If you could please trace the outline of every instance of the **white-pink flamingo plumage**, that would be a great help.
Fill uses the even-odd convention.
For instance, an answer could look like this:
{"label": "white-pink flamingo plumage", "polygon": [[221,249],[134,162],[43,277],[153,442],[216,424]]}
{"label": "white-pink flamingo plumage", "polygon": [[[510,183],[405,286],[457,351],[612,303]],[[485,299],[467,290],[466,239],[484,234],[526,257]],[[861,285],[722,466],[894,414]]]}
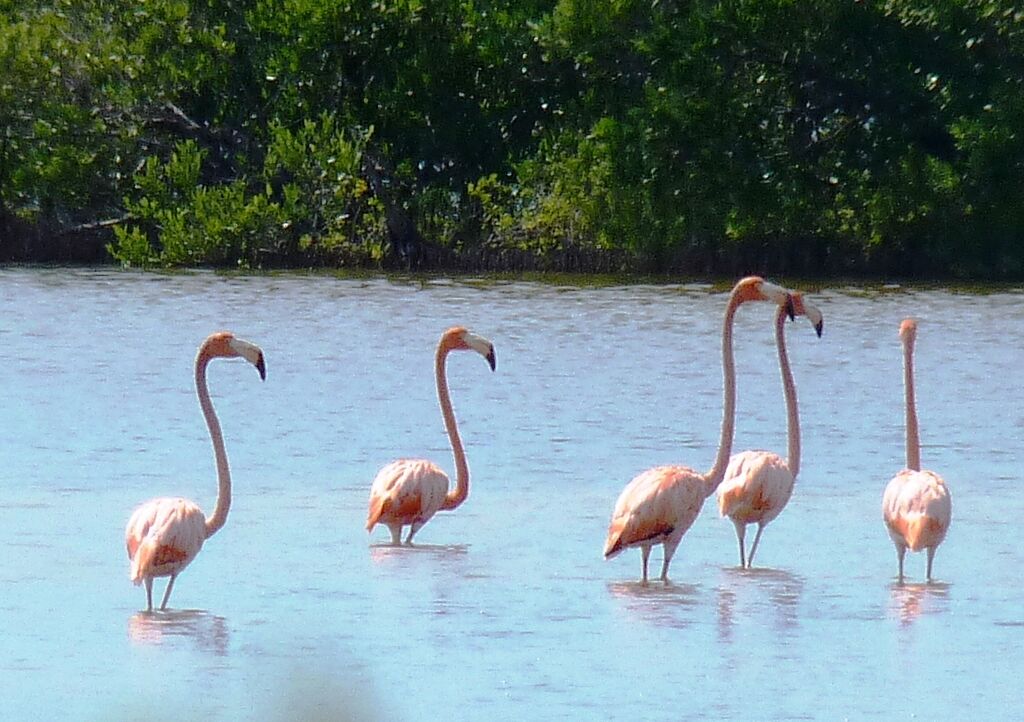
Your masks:
{"label": "white-pink flamingo plumage", "polygon": [[927,553],[926,579],[931,582],[933,560],[936,549],[946,536],[951,520],[951,495],[943,479],[936,473],[920,469],[920,446],[913,372],[913,354],[917,328],[916,320],[908,318],[902,321],[899,333],[903,345],[906,427],[906,446],[907,468],[899,472],[888,484],[883,495],[882,509],[884,522],[897,551],[899,582],[904,579],[904,557],[908,548],[915,552],[925,549]]}
{"label": "white-pink flamingo plumage", "polygon": [[706,498],[713,492],[723,478],[731,449],[735,419],[735,369],[732,338],[734,316],[740,305],[747,301],[768,301],[787,306],[792,313],[791,301],[787,291],[756,276],[742,278],[732,289],[724,316],[722,335],[722,358],[724,382],[724,406],[719,447],[713,468],[702,474],[688,467],[672,465],[655,467],[641,473],[626,486],[618,498],[612,516],[604,549],[604,558],[611,558],[631,547],[641,547],[642,581],[647,582],[649,554],[654,545],[662,544],[664,552],[661,580],[666,581],[670,561],[682,537],[696,519]]}
{"label": "white-pink flamingo plumage", "polygon": [[449,493],[449,478],[435,463],[422,459],[401,459],[386,465],[378,472],[371,485],[366,530],[371,531],[378,522],[389,528],[394,546],[400,544],[402,526],[410,527],[405,543],[410,545],[416,532],[440,510],[454,510],[465,501],[469,492],[469,469],[451,403],[446,374],[446,360],[449,353],[456,350],[472,350],[484,356],[493,371],[496,367],[496,359],[493,345],[486,339],[476,335],[463,327],[453,327],[444,332],[438,344],[435,359],[435,378],[438,396],[446,429],[452,446],[456,470],[456,487]]}
{"label": "white-pink flamingo plumage", "polygon": [[[718,501],[720,514],[731,519],[735,526],[739,547],[741,568],[750,568],[764,527],[779,515],[790,499],[800,464],[800,433],[796,390],[785,344],[785,321],[789,310],[780,305],[775,316],[775,337],[787,411],[788,448],[786,459],[771,451],[743,451],[732,457],[725,473],[725,477],[718,489]],[[806,316],[820,338],[823,328],[823,316],[816,307],[805,301],[801,293],[792,292],[793,314]],[[749,557],[745,556],[744,542],[746,526],[755,522],[758,526]]]}
{"label": "white-pink flamingo plumage", "polygon": [[159,609],[165,609],[177,576],[197,555],[205,541],[223,526],[227,518],[231,501],[231,483],[229,467],[221,429],[209,395],[206,377],[207,364],[214,358],[244,358],[257,368],[261,379],[265,379],[265,362],[261,349],[252,343],[236,338],[229,331],[211,334],[200,347],[195,361],[195,381],[200,405],[208,426],[214,450],[219,485],[218,496],[213,514],[207,519],[198,506],[188,499],[168,497],[154,499],[141,505],[132,513],[126,528],[125,536],[130,565],[130,578],[137,585],[144,582],[147,596],[147,611],[152,611],[152,584],[155,577],[170,577]]}

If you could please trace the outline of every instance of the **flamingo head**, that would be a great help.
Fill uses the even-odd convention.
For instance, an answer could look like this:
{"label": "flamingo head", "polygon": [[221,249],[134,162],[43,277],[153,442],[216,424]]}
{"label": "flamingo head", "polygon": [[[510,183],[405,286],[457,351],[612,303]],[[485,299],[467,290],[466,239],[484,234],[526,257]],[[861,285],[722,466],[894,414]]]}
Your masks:
{"label": "flamingo head", "polygon": [[795,318],[795,313],[791,294],[785,289],[758,276],[748,276],[737,282],[733,289],[732,293],[740,303],[754,300],[774,302],[779,305],[784,305],[791,320]]}
{"label": "flamingo head", "polygon": [[913,344],[916,338],[917,328],[917,323],[915,319],[911,318],[906,318],[901,323],[899,331],[899,335],[902,341],[906,344]]}
{"label": "flamingo head", "polygon": [[448,329],[442,336],[439,346],[444,352],[455,350],[470,350],[475,351],[484,357],[488,362],[492,371],[496,370],[496,358],[493,344],[486,339],[473,333],[464,327],[459,326]]}
{"label": "flamingo head", "polygon": [[796,316],[806,316],[820,338],[823,332],[823,316],[820,310],[815,306],[805,301],[802,293],[798,292],[792,292],[791,297],[793,304],[793,310]]}
{"label": "flamingo head", "polygon": [[200,349],[200,356],[204,355],[208,358],[220,357],[225,358],[243,358],[255,366],[262,380],[266,379],[266,370],[263,352],[259,347],[252,343],[236,337],[230,332],[223,331],[211,334]]}

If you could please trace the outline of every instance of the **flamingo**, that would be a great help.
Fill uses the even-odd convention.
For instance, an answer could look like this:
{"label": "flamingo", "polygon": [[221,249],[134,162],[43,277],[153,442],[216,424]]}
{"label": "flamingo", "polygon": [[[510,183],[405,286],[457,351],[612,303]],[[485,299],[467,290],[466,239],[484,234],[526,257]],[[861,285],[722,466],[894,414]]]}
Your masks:
{"label": "flamingo", "polygon": [[[733,456],[726,470],[724,480],[718,488],[718,500],[721,517],[729,516],[734,523],[739,544],[741,568],[750,568],[764,527],[779,515],[790,499],[800,462],[800,435],[796,391],[786,349],[784,327],[788,310],[780,304],[775,319],[775,335],[788,419],[788,450],[786,460],[769,451],[744,451]],[[820,339],[823,327],[822,313],[814,306],[804,301],[802,293],[791,293],[794,314],[807,316]],[[749,557],[745,556],[744,542],[746,525],[757,522],[758,528]]]}
{"label": "flamingo", "polygon": [[462,327],[454,327],[445,331],[439,341],[435,357],[436,387],[445,425],[453,451],[456,469],[456,487],[449,493],[449,478],[437,465],[425,459],[400,459],[386,465],[378,472],[371,485],[366,530],[371,531],[378,522],[390,528],[393,546],[401,544],[401,528],[407,524],[410,528],[405,544],[410,545],[416,532],[440,510],[453,510],[465,501],[469,492],[469,470],[451,403],[446,376],[446,360],[449,352],[459,350],[471,350],[483,355],[493,372],[497,366],[493,343]]}
{"label": "flamingo", "polygon": [[920,447],[913,378],[913,352],[917,329],[917,322],[908,317],[901,322],[899,333],[903,345],[906,416],[906,446],[907,468],[899,472],[888,484],[883,495],[882,509],[884,522],[897,551],[899,582],[904,580],[904,557],[908,547],[914,552],[927,549],[927,581],[932,581],[932,564],[936,549],[946,536],[951,520],[951,495],[943,479],[936,473],[920,469]]}
{"label": "flamingo", "polygon": [[147,612],[152,611],[152,584],[155,577],[169,577],[160,609],[165,610],[176,578],[198,554],[205,540],[214,535],[225,524],[231,503],[231,482],[228,462],[221,429],[209,395],[206,377],[207,366],[211,359],[241,357],[253,364],[264,381],[266,373],[263,352],[258,346],[233,336],[230,332],[218,332],[210,335],[199,348],[195,364],[195,381],[200,405],[208,426],[214,449],[219,486],[217,499],[213,515],[206,518],[195,503],[184,498],[166,497],[151,500],[138,507],[132,514],[127,525],[125,535],[130,565],[130,578],[135,585],[145,582],[147,598]]}
{"label": "flamingo", "polygon": [[787,291],[756,276],[742,278],[732,289],[725,312],[722,335],[722,352],[724,383],[724,406],[719,447],[713,467],[703,474],[684,466],[671,465],[654,467],[638,475],[624,488],[615,505],[604,550],[604,558],[611,558],[628,548],[639,546],[641,550],[642,582],[648,579],[648,560],[652,546],[662,544],[664,552],[661,580],[667,582],[670,561],[682,537],[695,520],[705,500],[722,480],[731,449],[735,419],[735,371],[732,341],[734,315],[742,303],[756,300],[773,302],[785,306],[792,312],[791,300]]}

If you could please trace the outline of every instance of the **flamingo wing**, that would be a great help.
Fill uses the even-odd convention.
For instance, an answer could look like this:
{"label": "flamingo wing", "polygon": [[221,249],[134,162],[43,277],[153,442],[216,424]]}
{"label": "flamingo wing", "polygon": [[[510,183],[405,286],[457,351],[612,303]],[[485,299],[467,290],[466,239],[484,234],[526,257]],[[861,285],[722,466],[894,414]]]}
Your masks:
{"label": "flamingo wing", "polygon": [[126,528],[126,544],[131,565],[130,578],[137,585],[146,577],[168,576],[179,572],[196,557],[206,538],[205,517],[197,505],[184,498],[158,498],[141,505],[131,515]]}
{"label": "flamingo wing", "polygon": [[731,458],[723,481],[718,488],[718,500],[720,515],[744,523],[767,523],[776,517],[789,501],[794,485],[794,479],[784,459],[777,454],[766,451],[746,451],[735,455]]}
{"label": "flamingo wing", "polygon": [[403,459],[388,464],[379,471],[371,485],[368,516],[366,527],[369,532],[379,522],[405,525],[428,520],[441,508],[449,487],[449,480],[445,472],[430,461],[415,459]]}
{"label": "flamingo wing", "polygon": [[659,544],[669,537],[679,539],[692,524],[699,512],[704,500],[702,477],[690,468],[679,466],[659,466],[641,473],[628,484],[618,498],[612,517],[603,556],[610,558],[627,548],[640,544]]}
{"label": "flamingo wing", "polygon": [[943,479],[933,472],[905,469],[896,475],[888,484],[883,496],[883,516],[893,542],[905,544],[913,551],[936,546],[943,541],[951,520],[951,496]]}

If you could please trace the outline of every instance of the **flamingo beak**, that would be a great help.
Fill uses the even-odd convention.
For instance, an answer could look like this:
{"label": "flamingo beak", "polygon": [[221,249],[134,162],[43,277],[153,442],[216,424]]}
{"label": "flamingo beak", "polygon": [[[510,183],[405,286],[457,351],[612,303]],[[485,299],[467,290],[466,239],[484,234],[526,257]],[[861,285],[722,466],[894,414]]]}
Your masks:
{"label": "flamingo beak", "polygon": [[489,364],[492,372],[496,370],[496,358],[494,350],[492,346],[489,351],[485,357]]}
{"label": "flamingo beak", "polygon": [[816,332],[818,337],[821,338],[823,331],[823,319],[814,324],[814,328]]}
{"label": "flamingo beak", "polygon": [[262,352],[260,352],[257,358],[255,365],[259,373],[261,380],[265,381],[266,375],[266,370],[264,356]]}
{"label": "flamingo beak", "polygon": [[[791,295],[788,292],[786,295],[786,311],[788,316],[791,321],[795,320],[795,308],[793,300]],[[820,330],[819,335],[820,337]]]}

